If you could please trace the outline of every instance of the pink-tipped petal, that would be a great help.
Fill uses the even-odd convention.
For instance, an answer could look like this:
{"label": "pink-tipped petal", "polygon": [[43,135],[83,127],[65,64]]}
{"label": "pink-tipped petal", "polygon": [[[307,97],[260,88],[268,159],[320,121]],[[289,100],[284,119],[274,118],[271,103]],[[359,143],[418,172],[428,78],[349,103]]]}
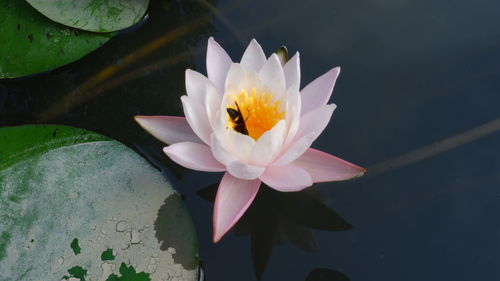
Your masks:
{"label": "pink-tipped petal", "polygon": [[221,163],[216,160],[212,154],[210,147],[206,145],[197,143],[189,142],[181,142],[168,146],[164,148],[164,152],[174,161],[180,165],[187,168],[200,171],[215,172],[225,171],[225,167]]}
{"label": "pink-tipped petal", "polygon": [[306,170],[293,164],[289,164],[281,166],[271,166],[267,167],[263,175],[260,176],[260,180],[272,188],[279,191],[286,192],[293,192],[302,190],[307,187],[311,186],[313,182],[312,178]]}
{"label": "pink-tipped petal", "polygon": [[194,102],[187,96],[182,96],[181,99],[185,116],[190,126],[196,135],[207,144],[210,144],[210,135],[212,131],[211,126],[207,117],[206,111],[204,107],[201,103]]}
{"label": "pink-tipped petal", "polygon": [[207,69],[207,73],[208,77],[216,87],[221,96],[224,92],[224,85],[227,74],[232,61],[231,59],[224,49],[211,37],[210,37],[208,41],[206,63]]}
{"label": "pink-tipped petal", "polygon": [[285,118],[288,126],[288,133],[285,140],[284,146],[287,147],[294,140],[300,124],[300,114],[301,100],[300,95],[297,89],[293,86],[287,89],[287,97],[288,101],[286,106],[287,106]]}
{"label": "pink-tipped petal", "polygon": [[243,68],[247,71],[259,72],[259,71],[262,67],[266,61],[266,57],[263,51],[261,46],[259,44],[255,39],[252,39],[252,40],[248,46],[242,57],[241,62],[240,62]]}
{"label": "pink-tipped petal", "polygon": [[285,165],[293,161],[299,157],[310,147],[313,142],[318,136],[313,132],[307,135],[303,136],[297,140],[290,144],[286,151],[275,161],[273,165],[282,166],[280,165]]}
{"label": "pink-tipped petal", "polygon": [[286,81],[286,89],[293,85],[297,85],[300,89],[300,56],[298,51],[283,67],[284,72]]}
{"label": "pink-tipped petal", "polygon": [[243,163],[239,161],[233,161],[227,165],[227,170],[231,175],[240,179],[249,180],[253,180],[257,178],[262,175],[266,168],[251,165]]}
{"label": "pink-tipped petal", "polygon": [[171,144],[188,141],[189,142],[204,143],[193,131],[184,117],[172,116],[135,116],[134,119],[148,132],[156,138],[165,143]]}
{"label": "pink-tipped petal", "polygon": [[213,87],[212,83],[208,79],[208,78],[201,74],[188,68],[185,72],[185,85],[187,94],[191,100],[196,101],[204,101],[205,92],[209,84]]}
{"label": "pink-tipped petal", "polygon": [[279,98],[279,93],[284,93],[286,88],[285,75],[280,61],[277,55],[273,54],[265,63],[262,67],[259,72],[260,80],[266,85],[270,88],[271,92],[278,96],[275,98]]}
{"label": "pink-tipped petal", "polygon": [[365,169],[329,154],[315,149],[310,148],[300,157],[292,163],[306,170],[311,175],[313,182],[340,181],[349,179],[361,176],[367,171]]}
{"label": "pink-tipped petal", "polygon": [[259,189],[261,181],[257,179],[249,181],[236,178],[227,173],[226,173],[222,179],[218,189],[215,201],[213,217],[213,223],[214,231],[213,240],[216,244],[222,237],[241,217],[248,208],[254,199]]}
{"label": "pink-tipped petal", "polygon": [[302,101],[302,105],[301,116],[321,106],[326,104],[329,100],[334,87],[335,83],[340,72],[340,67],[336,67],[321,76],[317,78],[305,87],[301,92]]}
{"label": "pink-tipped petal", "polygon": [[336,108],[336,104],[330,104],[328,105],[324,105],[302,116],[299,127],[296,137],[299,138],[312,132],[316,133],[316,138],[321,134],[328,124],[335,109]]}

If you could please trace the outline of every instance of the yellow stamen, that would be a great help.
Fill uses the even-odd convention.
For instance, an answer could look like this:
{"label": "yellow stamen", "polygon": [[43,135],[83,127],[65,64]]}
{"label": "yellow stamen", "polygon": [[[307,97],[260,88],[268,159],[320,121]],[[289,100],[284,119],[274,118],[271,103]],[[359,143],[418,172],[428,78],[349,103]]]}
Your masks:
{"label": "yellow stamen", "polygon": [[[237,103],[244,120],[249,136],[256,140],[263,134],[274,127],[284,117],[284,113],[280,109],[280,102],[273,99],[272,93],[257,93],[256,89],[252,88],[250,95],[246,90],[242,90],[239,94],[232,95],[233,102],[228,105],[228,107],[237,110],[236,103]],[[228,127],[235,129],[237,124],[228,116]]]}

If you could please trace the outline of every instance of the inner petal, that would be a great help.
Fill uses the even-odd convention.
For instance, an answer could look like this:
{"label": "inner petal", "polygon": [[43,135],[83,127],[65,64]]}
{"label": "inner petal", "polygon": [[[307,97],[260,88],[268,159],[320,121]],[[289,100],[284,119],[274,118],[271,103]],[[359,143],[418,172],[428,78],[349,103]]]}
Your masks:
{"label": "inner petal", "polygon": [[243,90],[238,94],[231,95],[232,102],[231,100],[227,107],[228,111],[227,113],[228,121],[227,126],[240,133],[246,134],[255,140],[259,139],[261,135],[274,127],[284,117],[285,113],[282,109],[281,102],[280,100],[275,100],[272,93],[259,92],[253,87],[250,92]]}

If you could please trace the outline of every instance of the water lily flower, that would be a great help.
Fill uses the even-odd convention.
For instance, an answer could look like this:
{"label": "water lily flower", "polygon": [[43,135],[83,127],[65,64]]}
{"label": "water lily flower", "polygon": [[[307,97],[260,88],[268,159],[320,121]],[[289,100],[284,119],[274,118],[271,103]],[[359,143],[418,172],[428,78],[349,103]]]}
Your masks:
{"label": "water lily flower", "polygon": [[340,71],[339,67],[333,68],[300,90],[300,71],[299,52],[287,61],[274,53],[268,59],[255,39],[251,41],[239,63],[234,63],[226,52],[212,37],[208,41],[206,62],[207,76],[189,69],[185,73],[186,95],[181,97],[185,117],[167,116],[136,116],[135,120],[146,130],[160,140],[168,144],[163,150],[171,159],[180,165],[195,170],[213,172],[225,172],[217,191],[213,215],[214,242],[218,242],[225,233],[240,219],[255,197],[262,182],[276,190],[284,192],[300,191],[316,182],[345,180],[362,175],[365,169],[310,147],[327,125],[337,105],[327,104]]}

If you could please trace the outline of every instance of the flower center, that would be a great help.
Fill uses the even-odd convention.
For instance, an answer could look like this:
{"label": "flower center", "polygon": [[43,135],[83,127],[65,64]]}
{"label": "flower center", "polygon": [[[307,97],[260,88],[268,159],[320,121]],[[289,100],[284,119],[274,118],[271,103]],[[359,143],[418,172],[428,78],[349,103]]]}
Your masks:
{"label": "flower center", "polygon": [[279,121],[283,119],[284,112],[280,110],[280,101],[274,101],[272,93],[257,93],[256,89],[252,88],[250,95],[246,90],[242,90],[239,94],[232,94],[233,103],[230,103],[227,108],[228,121],[227,125],[237,132],[249,135],[252,139],[256,140],[263,134],[274,127]]}

